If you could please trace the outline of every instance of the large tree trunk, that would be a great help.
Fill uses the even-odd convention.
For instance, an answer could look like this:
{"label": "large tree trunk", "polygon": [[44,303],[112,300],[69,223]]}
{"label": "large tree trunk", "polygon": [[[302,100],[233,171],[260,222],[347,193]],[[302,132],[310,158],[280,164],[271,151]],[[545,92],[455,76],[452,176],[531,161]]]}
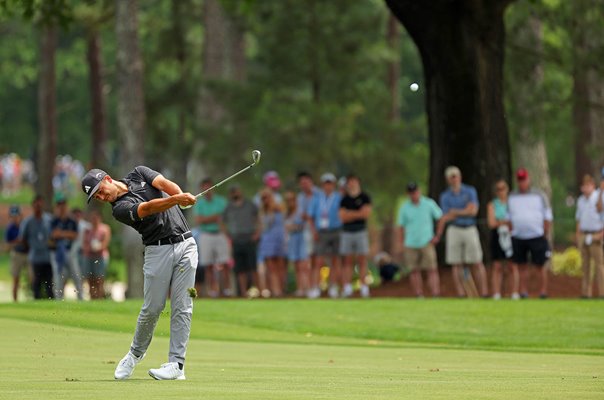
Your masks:
{"label": "large tree trunk", "polygon": [[434,0],[423,2],[412,0],[386,0],[387,4],[409,33],[419,49],[424,67],[427,108],[429,128],[430,160],[430,194],[437,197],[446,185],[443,175],[444,169],[449,165],[457,165],[462,170],[464,181],[476,187],[481,205],[480,216],[485,217],[487,201],[492,197],[491,186],[496,177],[510,178],[510,150],[502,97],[504,46],[504,11],[510,0]]}
{"label": "large tree trunk", "polygon": [[89,30],[87,40],[87,59],[89,70],[89,78],[91,102],[92,128],[91,165],[102,169],[107,168],[107,128],[105,106],[105,96],[103,90],[103,75],[101,53],[101,41],[99,33],[97,29],[93,28]]}
{"label": "large tree trunk", "polygon": [[117,108],[118,131],[120,146],[120,174],[125,173],[144,162],[146,116],[144,106],[143,78],[144,80],[143,62],[140,52],[138,40],[138,0],[116,0],[116,19],[117,55],[116,60],[118,93]]}
{"label": "large tree trunk", "polygon": [[390,14],[388,19],[386,39],[388,44],[389,52],[390,50],[392,59],[388,62],[387,71],[387,84],[390,96],[390,104],[389,117],[392,122],[396,122],[400,120],[400,95],[401,97],[399,85],[401,69],[400,66],[400,40],[399,23],[394,15]]}
{"label": "large tree trunk", "polygon": [[[117,67],[118,96],[117,104],[118,133],[120,140],[120,175],[125,174],[134,167],[144,163],[145,145],[144,139],[146,116],[144,105],[143,82],[143,63],[139,48],[138,37],[138,4],[136,0],[116,0]],[[143,297],[142,272],[142,265],[137,262],[128,262],[128,287],[127,292],[129,297]],[[127,260],[137,259],[128,257],[128,253],[134,251],[132,246],[127,245],[128,241],[124,241],[123,249]],[[123,234],[126,239],[129,234],[126,227]]]}
{"label": "large tree trunk", "polygon": [[55,57],[57,42],[57,28],[53,25],[44,25],[41,29],[40,54],[40,64],[38,98],[39,126],[39,137],[37,153],[38,157],[36,165],[38,179],[36,187],[37,192],[44,197],[45,206],[49,211],[52,203],[53,191],[52,181],[54,170],[54,165],[57,152],[57,127],[56,94]]}

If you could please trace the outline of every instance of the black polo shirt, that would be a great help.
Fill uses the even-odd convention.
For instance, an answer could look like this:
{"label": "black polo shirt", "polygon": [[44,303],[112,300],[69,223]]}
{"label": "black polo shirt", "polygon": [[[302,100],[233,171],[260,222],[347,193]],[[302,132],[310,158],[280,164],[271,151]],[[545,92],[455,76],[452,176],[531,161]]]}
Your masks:
{"label": "black polo shirt", "polygon": [[[363,206],[367,204],[371,205],[371,199],[366,193],[362,192],[357,196],[352,198],[350,195],[345,195],[342,199],[339,207],[348,210],[356,211],[360,210]],[[357,232],[366,229],[367,223],[365,219],[358,219],[343,224],[342,229],[346,232]]]}
{"label": "black polo shirt", "polygon": [[152,186],[153,180],[161,174],[145,166],[138,166],[125,177],[121,182],[126,184],[128,188],[128,192],[118,198],[115,202],[111,203],[113,216],[119,221],[132,227],[142,235],[143,244],[148,245],[153,244],[161,239],[172,237],[188,232],[190,230],[185,218],[179,207],[175,206],[165,211],[147,216],[141,219],[138,215],[137,211],[139,204],[155,199],[167,197],[163,192]]}

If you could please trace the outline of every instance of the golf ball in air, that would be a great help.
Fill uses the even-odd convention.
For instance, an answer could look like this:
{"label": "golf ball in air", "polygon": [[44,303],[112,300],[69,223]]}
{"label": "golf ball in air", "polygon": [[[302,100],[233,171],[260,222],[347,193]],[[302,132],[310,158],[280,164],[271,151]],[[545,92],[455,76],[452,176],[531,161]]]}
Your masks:
{"label": "golf ball in air", "polygon": [[412,83],[409,88],[410,88],[411,91],[415,92],[419,89],[419,85],[416,83]]}

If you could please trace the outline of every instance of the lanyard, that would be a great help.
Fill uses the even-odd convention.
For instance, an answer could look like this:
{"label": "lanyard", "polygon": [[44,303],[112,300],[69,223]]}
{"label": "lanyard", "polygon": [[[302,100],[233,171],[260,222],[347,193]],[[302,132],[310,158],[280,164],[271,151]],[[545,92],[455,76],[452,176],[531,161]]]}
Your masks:
{"label": "lanyard", "polygon": [[335,199],[335,193],[331,193],[328,198],[325,194],[321,197],[321,201],[320,205],[321,213],[322,216],[328,216],[330,210],[332,206]]}

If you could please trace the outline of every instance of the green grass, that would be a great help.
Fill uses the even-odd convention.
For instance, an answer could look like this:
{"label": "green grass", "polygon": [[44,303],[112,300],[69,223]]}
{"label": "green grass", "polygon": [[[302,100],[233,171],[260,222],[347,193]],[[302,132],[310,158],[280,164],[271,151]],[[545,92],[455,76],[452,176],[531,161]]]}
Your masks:
{"label": "green grass", "polygon": [[604,302],[598,301],[487,301],[374,299],[369,301],[243,301],[197,301],[187,359],[187,382],[154,382],[146,374],[146,370],[165,361],[168,346],[169,316],[167,312],[161,318],[147,356],[130,381],[116,382],[112,380],[113,368],[130,344],[140,301],[121,303],[32,302],[0,305],[1,356],[0,398],[39,399],[87,398],[151,399],[158,398],[331,399],[470,398],[507,399],[601,398],[604,388]]}

